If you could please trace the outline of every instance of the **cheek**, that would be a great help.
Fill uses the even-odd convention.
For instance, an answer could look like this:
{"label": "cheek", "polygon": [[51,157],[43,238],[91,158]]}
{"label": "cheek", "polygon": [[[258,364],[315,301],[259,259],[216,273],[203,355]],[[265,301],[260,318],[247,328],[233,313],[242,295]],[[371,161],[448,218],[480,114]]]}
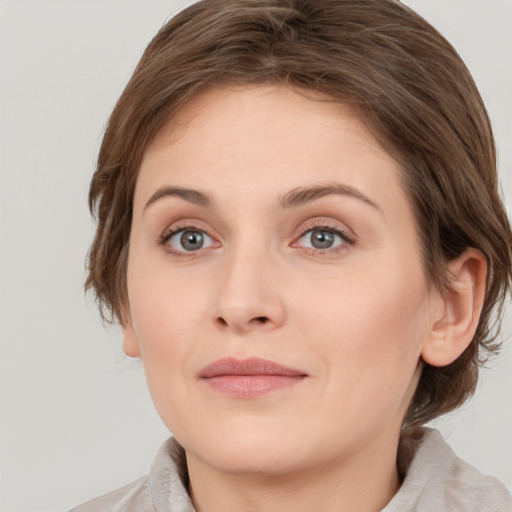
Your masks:
{"label": "cheek", "polygon": [[141,275],[140,279],[132,282],[132,296],[130,300],[135,334],[139,344],[141,357],[149,390],[156,408],[162,419],[169,429],[174,432],[176,418],[181,418],[190,400],[189,392],[191,376],[190,363],[197,348],[200,303],[199,294],[192,292],[189,288],[178,283],[173,284]]}
{"label": "cheek", "polygon": [[325,365],[333,370],[340,369],[333,381],[344,380],[343,384],[350,388],[359,387],[363,381],[365,385],[395,388],[406,384],[416,369],[427,324],[426,317],[427,292],[421,269],[404,266],[383,265],[373,270],[367,267],[364,272],[345,274],[339,282],[332,282],[319,299],[309,296],[309,314],[303,317],[302,330],[309,333],[308,338],[317,340]]}
{"label": "cheek", "polygon": [[203,280],[195,276],[184,278],[181,272],[170,272],[169,265],[164,257],[155,258],[153,254],[134,254],[128,268],[128,282],[130,309],[138,332],[143,340],[147,338],[146,334],[152,334],[151,339],[159,339],[163,336],[171,337],[175,340],[184,341],[179,338],[187,339],[187,333],[191,332],[197,327],[199,317],[204,313],[205,305],[203,300],[205,290],[200,287]]}
{"label": "cheek", "polygon": [[198,339],[198,333],[205,310],[204,295],[197,290],[197,282],[191,283],[183,282],[170,275],[166,268],[148,268],[142,265],[136,266],[137,260],[133,259],[132,266],[138,270],[129,275],[129,296],[133,327],[138,343],[148,383],[153,394],[161,388],[165,389],[167,383],[175,388],[178,381],[186,370],[188,361]]}

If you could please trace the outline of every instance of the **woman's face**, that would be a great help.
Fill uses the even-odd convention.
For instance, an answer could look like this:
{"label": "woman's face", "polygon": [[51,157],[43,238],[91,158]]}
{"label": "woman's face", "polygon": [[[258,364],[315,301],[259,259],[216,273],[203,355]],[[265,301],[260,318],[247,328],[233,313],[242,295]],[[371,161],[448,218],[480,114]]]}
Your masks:
{"label": "woman's face", "polygon": [[396,449],[396,438],[419,377],[421,352],[432,326],[434,297],[424,275],[414,216],[399,180],[399,164],[387,154],[350,109],[324,101],[309,99],[286,88],[260,86],[249,88],[223,88],[206,92],[189,103],[145,152],[136,188],[128,265],[129,322],[124,328],[124,348],[128,355],[141,356],[154,402],[164,422],[186,449],[190,460],[224,472],[253,474],[284,473],[375,454]]}

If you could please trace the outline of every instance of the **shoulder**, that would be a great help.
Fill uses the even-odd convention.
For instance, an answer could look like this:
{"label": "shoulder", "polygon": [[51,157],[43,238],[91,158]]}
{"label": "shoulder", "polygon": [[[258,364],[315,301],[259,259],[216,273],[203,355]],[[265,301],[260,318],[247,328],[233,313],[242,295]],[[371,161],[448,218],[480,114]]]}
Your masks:
{"label": "shoulder", "polygon": [[185,454],[183,449],[174,438],[170,438],[162,445],[153,462],[149,475],[119,489],[89,501],[68,512],[154,512],[158,510],[165,510],[171,512],[195,512],[186,489],[188,480]]}
{"label": "shoulder", "polygon": [[454,512],[458,511],[477,512],[488,510],[495,512],[512,512],[512,497],[505,487],[494,477],[482,474],[466,462],[457,457],[443,439],[438,431],[431,429],[421,429],[413,433],[404,434],[400,446],[398,457],[398,464],[403,466],[404,479],[400,490],[383,512],[389,512],[413,510],[419,512]]}
{"label": "shoulder", "polygon": [[155,509],[151,497],[151,493],[149,487],[148,477],[143,477],[119,489],[89,501],[73,509],[68,512],[127,512],[131,511],[146,512],[154,512]]}

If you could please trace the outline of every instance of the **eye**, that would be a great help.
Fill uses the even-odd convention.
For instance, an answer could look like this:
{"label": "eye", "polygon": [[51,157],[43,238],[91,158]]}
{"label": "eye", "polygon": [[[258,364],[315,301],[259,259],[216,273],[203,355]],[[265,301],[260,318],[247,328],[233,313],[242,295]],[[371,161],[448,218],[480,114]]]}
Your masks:
{"label": "eye", "polygon": [[331,249],[352,243],[351,239],[341,231],[327,227],[316,227],[318,228],[310,229],[307,231],[298,239],[297,244],[303,247],[319,250]]}
{"label": "eye", "polygon": [[191,228],[181,228],[179,229],[167,234],[164,238],[164,243],[169,245],[175,252],[192,252],[211,247],[214,245],[214,240],[207,234],[203,231]]}

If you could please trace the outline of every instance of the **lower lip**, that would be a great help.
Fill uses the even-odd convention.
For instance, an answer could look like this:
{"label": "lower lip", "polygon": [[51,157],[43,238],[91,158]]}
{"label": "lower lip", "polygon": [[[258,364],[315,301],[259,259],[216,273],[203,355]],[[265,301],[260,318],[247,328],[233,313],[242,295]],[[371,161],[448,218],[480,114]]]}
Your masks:
{"label": "lower lip", "polygon": [[239,398],[251,398],[261,396],[274,391],[291,387],[301,382],[306,377],[301,375],[294,376],[274,375],[225,375],[202,379],[214,391],[234,397]]}

